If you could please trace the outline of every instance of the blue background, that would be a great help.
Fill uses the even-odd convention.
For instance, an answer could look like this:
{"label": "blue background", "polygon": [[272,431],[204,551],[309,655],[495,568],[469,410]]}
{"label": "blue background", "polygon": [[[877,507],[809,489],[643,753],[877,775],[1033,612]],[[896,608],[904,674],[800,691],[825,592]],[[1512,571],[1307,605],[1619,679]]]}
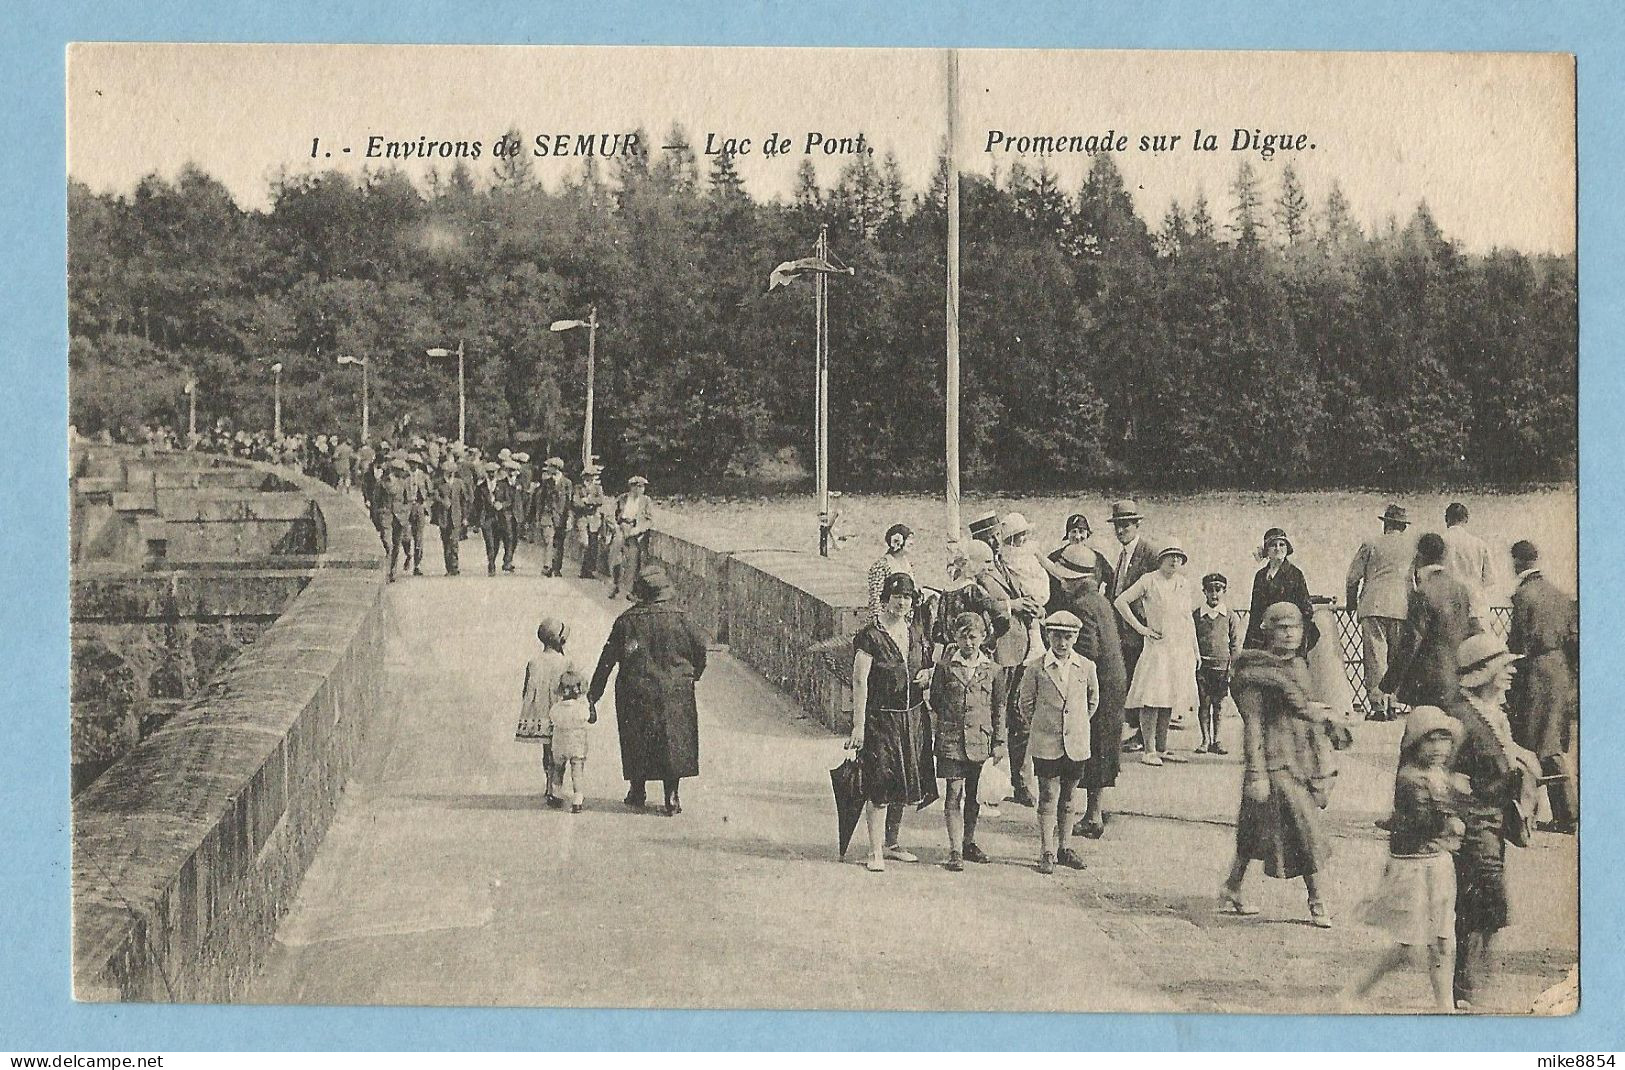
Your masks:
{"label": "blue background", "polygon": [[[1619,9],[1610,3],[1245,2],[899,3],[740,0],[685,4],[479,0],[443,5],[422,0],[223,2],[206,11],[195,2],[95,3],[11,0],[0,58],[0,348],[7,370],[0,391],[0,446],[7,478],[0,492],[0,695],[0,845],[0,1050],[558,1049],[579,1047],[866,1048],[1497,1049],[1574,1052],[1625,1048],[1625,955],[1620,951],[1624,848],[1620,750],[1613,726],[1622,707],[1620,677],[1602,654],[1617,648],[1623,587],[1613,557],[1622,381],[1614,366],[1625,329],[1621,189],[1625,67]],[[1583,1008],[1569,1019],[1362,1019],[1208,1016],[625,1012],[77,1005],[69,1000],[68,677],[67,609],[64,45],[73,40],[534,43],[627,44],[1566,51],[1578,54],[1579,91],[1581,354],[1581,485],[1586,791],[1582,933]]]}

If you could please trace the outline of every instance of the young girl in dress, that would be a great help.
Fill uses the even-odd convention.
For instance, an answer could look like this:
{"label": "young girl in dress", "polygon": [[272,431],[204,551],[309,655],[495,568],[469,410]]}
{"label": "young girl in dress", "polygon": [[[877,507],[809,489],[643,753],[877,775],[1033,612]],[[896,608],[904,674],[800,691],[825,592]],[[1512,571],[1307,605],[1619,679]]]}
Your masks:
{"label": "young girl in dress", "polygon": [[528,662],[522,687],[521,709],[515,738],[524,742],[538,742],[542,744],[546,805],[555,808],[563,804],[556,792],[554,751],[549,711],[558,697],[558,680],[571,667],[564,650],[569,628],[565,623],[554,618],[545,618],[540,622],[536,634],[543,647],[542,651]]}
{"label": "young girl in dress", "polygon": [[[1168,751],[1168,733],[1173,713],[1196,709],[1196,674],[1199,658],[1193,615],[1195,600],[1191,585],[1182,572],[1188,558],[1178,539],[1173,539],[1160,551],[1156,571],[1147,573],[1115,597],[1114,604],[1125,625],[1141,633],[1146,643],[1134,670],[1125,703],[1126,709],[1137,711],[1145,748],[1141,763],[1160,767],[1166,762],[1185,763],[1189,758]],[[1141,599],[1147,623],[1142,624],[1129,607]]]}
{"label": "young girl in dress", "polygon": [[548,717],[552,730],[553,779],[560,789],[568,788],[572,813],[581,813],[584,807],[584,768],[588,753],[587,742],[587,726],[596,723],[596,715],[582,695],[585,686],[582,676],[568,669],[561,674],[558,683],[559,700],[551,706]]}
{"label": "young girl in dress", "polygon": [[1460,845],[1464,826],[1456,811],[1457,792],[1448,767],[1460,733],[1460,723],[1436,707],[1420,706],[1408,715],[1402,747],[1402,764],[1396,778],[1393,815],[1390,819],[1389,857],[1377,889],[1361,908],[1362,921],[1387,932],[1396,942],[1344,992],[1349,1004],[1367,995],[1383,977],[1411,960],[1417,947],[1425,947],[1435,1010],[1446,1014],[1454,1009],[1453,990],[1456,878],[1452,855]]}

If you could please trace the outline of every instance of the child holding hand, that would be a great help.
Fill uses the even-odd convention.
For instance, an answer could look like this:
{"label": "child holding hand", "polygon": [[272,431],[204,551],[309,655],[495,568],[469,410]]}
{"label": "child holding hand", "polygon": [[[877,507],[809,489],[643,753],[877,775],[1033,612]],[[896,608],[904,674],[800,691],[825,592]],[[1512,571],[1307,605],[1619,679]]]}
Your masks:
{"label": "child holding hand", "polygon": [[552,705],[548,714],[552,732],[552,752],[554,761],[553,780],[561,789],[568,785],[572,813],[581,813],[584,807],[583,778],[588,751],[587,726],[596,723],[596,715],[582,696],[585,684],[581,676],[573,670],[566,670],[558,679],[559,700]]}

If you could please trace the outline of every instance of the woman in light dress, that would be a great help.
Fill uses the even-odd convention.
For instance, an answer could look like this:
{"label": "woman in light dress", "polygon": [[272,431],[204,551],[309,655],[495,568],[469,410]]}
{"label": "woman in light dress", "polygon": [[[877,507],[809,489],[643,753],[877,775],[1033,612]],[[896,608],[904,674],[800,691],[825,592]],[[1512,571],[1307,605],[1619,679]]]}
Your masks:
{"label": "woman in light dress", "polygon": [[[1188,558],[1178,539],[1172,539],[1159,553],[1157,570],[1147,573],[1115,597],[1114,605],[1121,619],[1145,638],[1144,648],[1133,673],[1125,703],[1126,709],[1136,711],[1145,747],[1141,763],[1160,767],[1166,762],[1184,763],[1188,758],[1168,751],[1168,731],[1173,712],[1193,711],[1197,701],[1196,676],[1199,654],[1192,613],[1195,602],[1194,590],[1183,570]],[[1143,625],[1129,607],[1141,599],[1146,621]]]}

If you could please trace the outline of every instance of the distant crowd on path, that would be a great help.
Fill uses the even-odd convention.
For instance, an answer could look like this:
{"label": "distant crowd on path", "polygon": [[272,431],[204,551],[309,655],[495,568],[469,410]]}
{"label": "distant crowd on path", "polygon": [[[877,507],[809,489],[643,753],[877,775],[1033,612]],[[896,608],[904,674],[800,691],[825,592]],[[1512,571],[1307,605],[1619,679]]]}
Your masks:
{"label": "distant crowd on path", "polygon": [[[1185,573],[1192,554],[1179,537],[1150,538],[1137,503],[1123,499],[1110,506],[1117,561],[1093,547],[1087,517],[1072,514],[1059,545],[1047,554],[1034,547],[1032,527],[1020,512],[979,518],[949,563],[941,593],[930,593],[914,575],[911,530],[895,524],[868,575],[871,622],[854,637],[852,734],[862,771],[872,872],[919,858],[900,843],[905,808],[933,799],[944,780],[949,871],[990,860],[975,839],[982,805],[1009,800],[1038,812],[1038,872],[1086,866],[1073,838],[1100,838],[1110,821],[1104,802],[1126,752],[1153,769],[1191,760],[1170,744],[1169,732],[1194,715],[1202,733],[1194,754],[1223,756],[1221,704],[1231,694],[1240,715],[1243,786],[1234,857],[1220,894],[1220,910],[1241,916],[1259,913],[1243,895],[1245,872],[1257,861],[1271,878],[1304,879],[1312,924],[1333,926],[1322,880],[1332,847],[1322,820],[1340,751],[1353,744],[1347,711],[1333,710],[1308,658],[1321,640],[1307,578],[1291,561],[1295,547],[1282,527],[1263,534],[1245,629],[1226,601],[1229,579],[1212,571],[1194,585]],[[1392,815],[1379,824],[1390,832],[1391,865],[1359,916],[1395,935],[1396,947],[1349,991],[1361,996],[1414,947],[1427,947],[1438,1008],[1470,1008],[1496,932],[1506,925],[1505,844],[1527,842],[1542,785],[1552,819],[1543,830],[1574,834],[1578,820],[1576,771],[1567,765],[1577,710],[1578,617],[1575,600],[1542,576],[1537,547],[1523,539],[1509,548],[1516,580],[1507,642],[1489,630],[1490,549],[1468,529],[1469,510],[1455,502],[1445,512],[1445,530],[1410,538],[1408,512],[1395,503],[1378,517],[1383,533],[1362,545],[1347,570],[1345,595],[1362,631],[1371,721],[1407,717]]]}

